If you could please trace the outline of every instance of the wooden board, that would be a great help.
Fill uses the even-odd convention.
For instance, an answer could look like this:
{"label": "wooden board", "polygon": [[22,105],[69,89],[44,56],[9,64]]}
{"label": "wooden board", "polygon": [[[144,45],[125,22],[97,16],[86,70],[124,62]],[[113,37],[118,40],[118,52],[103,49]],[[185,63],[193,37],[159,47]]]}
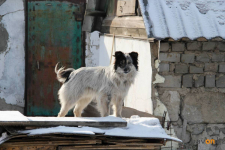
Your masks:
{"label": "wooden board", "polygon": [[140,149],[145,150],[143,149],[150,150],[154,150],[158,149],[159,150],[160,148],[160,146],[145,146],[144,144],[140,146],[136,146],[132,145],[133,146],[125,145],[99,145],[91,146],[93,145],[88,146],[84,145],[86,146],[60,146],[59,145],[58,150],[72,150],[87,149],[104,149],[102,150],[109,149],[128,149],[126,150],[134,149]]}
{"label": "wooden board", "polygon": [[103,33],[116,34],[114,35],[129,36],[135,38],[143,38],[147,39],[147,35],[145,29],[141,29],[129,28],[124,28],[114,27],[102,26],[101,32]]}
{"label": "wooden board", "polygon": [[135,15],[135,10],[136,0],[118,0],[117,5],[117,16],[122,16],[131,15]]}
{"label": "wooden board", "polygon": [[0,126],[37,126],[41,127],[58,126],[80,126],[99,127],[125,127],[127,126],[127,122],[124,120],[120,118],[112,117],[29,117],[23,116],[20,112],[16,111],[0,111]]}
{"label": "wooden board", "polygon": [[145,27],[144,22],[142,17],[136,16],[132,16],[134,17],[108,17],[103,20],[102,26],[118,27],[129,28],[134,28],[145,29]]}
{"label": "wooden board", "polygon": [[0,150],[29,150],[27,149],[32,150],[36,148],[40,148],[43,149],[47,148],[54,149],[56,146],[59,150],[80,149],[160,149],[164,140],[162,139],[158,140],[154,139],[150,139],[130,138],[110,137],[100,136],[90,137],[92,136],[82,136],[76,135],[78,136],[64,135],[51,135],[34,136],[30,136],[18,137],[14,136],[15,138],[8,141],[0,146]]}

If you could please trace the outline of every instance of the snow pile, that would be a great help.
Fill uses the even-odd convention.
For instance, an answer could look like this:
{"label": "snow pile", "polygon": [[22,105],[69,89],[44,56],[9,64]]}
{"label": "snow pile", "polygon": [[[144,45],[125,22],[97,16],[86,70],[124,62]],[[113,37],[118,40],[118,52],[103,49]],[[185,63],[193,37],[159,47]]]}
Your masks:
{"label": "snow pile", "polygon": [[0,137],[0,142],[8,137],[7,133],[5,132],[1,134],[3,135]]}
{"label": "snow pile", "polygon": [[216,0],[202,1],[204,0],[184,0],[186,1],[180,0],[139,0],[141,10],[146,28],[147,33],[149,37],[153,37],[161,39],[165,38],[170,37],[176,40],[183,37],[187,37],[193,40],[200,37],[204,37],[210,39],[216,37],[221,37],[225,39],[225,0],[218,1]]}
{"label": "snow pile", "polygon": [[[70,127],[62,126],[47,128],[43,128],[30,130],[20,131],[20,133],[31,135],[48,134],[52,134],[50,133],[57,134],[65,133],[70,134],[84,134],[93,135],[97,133],[98,134],[103,134],[107,136],[127,137],[148,138],[157,138],[171,140],[172,140],[180,142],[182,141],[178,139],[173,137],[168,136],[165,131],[160,124],[159,120],[157,118],[153,118],[141,117],[143,118],[137,117],[131,117],[130,119],[126,119],[127,123],[127,127],[103,128],[81,126],[83,127]],[[110,116],[108,117],[105,118],[115,118],[117,117]]]}

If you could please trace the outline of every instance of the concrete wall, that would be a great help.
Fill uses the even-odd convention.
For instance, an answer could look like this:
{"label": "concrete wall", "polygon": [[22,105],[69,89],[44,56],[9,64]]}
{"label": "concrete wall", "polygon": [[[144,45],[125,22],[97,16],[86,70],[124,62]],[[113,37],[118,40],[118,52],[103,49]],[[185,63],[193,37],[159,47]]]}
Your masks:
{"label": "concrete wall", "polygon": [[[183,145],[175,145],[174,149],[182,146],[187,149],[210,150],[220,150],[225,149],[225,75],[225,41],[182,41],[176,42],[161,41],[161,43],[151,43],[152,50],[154,79],[153,90],[154,114],[157,115],[161,115],[165,111],[169,112],[168,113],[167,121],[172,121],[172,134],[183,140]],[[215,139],[218,145],[207,144],[205,143],[205,139]],[[158,55],[158,48],[160,49],[160,53]]]}
{"label": "concrete wall", "polygon": [[23,0],[1,0],[0,3],[0,110],[18,110],[23,113],[24,103],[25,76],[25,53],[24,49],[25,37],[25,25],[24,4]]}
{"label": "concrete wall", "polygon": [[[152,72],[151,65],[150,46],[149,42],[145,40],[139,40],[130,38],[120,38],[116,37],[115,40],[114,47],[114,51],[122,51],[128,53],[134,51],[138,52],[139,54],[139,67],[138,76],[137,76],[134,84],[131,88],[125,101],[125,106],[137,109],[138,110],[150,113],[152,114],[153,113],[151,97],[151,92]],[[113,37],[107,36],[99,35],[99,32],[94,32],[92,33],[87,33],[86,36],[86,56],[85,63],[86,61],[86,66],[108,66],[110,63],[111,54],[113,39]],[[112,62],[114,62],[114,58],[113,56]]]}

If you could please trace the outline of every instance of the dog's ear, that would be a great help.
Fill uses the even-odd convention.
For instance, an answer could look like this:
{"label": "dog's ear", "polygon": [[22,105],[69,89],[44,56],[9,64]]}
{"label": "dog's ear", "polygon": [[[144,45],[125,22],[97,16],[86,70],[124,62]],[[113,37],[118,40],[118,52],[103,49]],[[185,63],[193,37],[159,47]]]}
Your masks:
{"label": "dog's ear", "polygon": [[133,61],[133,65],[135,66],[136,70],[138,70],[138,53],[136,52],[133,52],[129,53],[129,54]]}
{"label": "dog's ear", "polygon": [[136,59],[136,61],[138,57],[138,53],[136,52],[132,52],[128,54],[130,55],[132,59]]}
{"label": "dog's ear", "polygon": [[125,55],[124,54],[124,53],[120,51],[116,51],[114,56],[117,58]]}

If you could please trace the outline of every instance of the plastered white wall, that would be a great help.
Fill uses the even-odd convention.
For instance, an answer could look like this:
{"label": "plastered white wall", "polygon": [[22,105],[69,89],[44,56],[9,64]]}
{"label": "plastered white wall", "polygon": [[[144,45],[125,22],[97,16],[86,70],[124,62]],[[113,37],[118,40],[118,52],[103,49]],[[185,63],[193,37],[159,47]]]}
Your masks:
{"label": "plastered white wall", "polygon": [[9,36],[8,41],[7,40],[8,44],[6,51],[0,53],[0,99],[4,99],[7,104],[18,105],[16,106],[24,107],[24,101],[25,79],[25,52],[24,48],[25,36],[25,24],[24,9],[24,5],[23,0],[6,0],[0,7],[0,14],[2,17],[1,23],[7,31]]}
{"label": "plastered white wall", "polygon": [[[122,51],[128,53],[134,51],[138,52],[139,54],[139,70],[134,85],[131,87],[127,97],[125,100],[125,106],[137,109],[138,110],[150,113],[152,114],[153,112],[153,106],[151,98],[151,91],[152,73],[151,62],[150,49],[150,45],[148,41],[142,40],[124,38],[120,38],[116,37],[115,39],[114,46],[114,50],[113,54],[116,51]],[[86,66],[108,66],[110,63],[111,54],[113,39],[113,37],[103,35],[99,36],[99,32],[94,32],[92,33],[87,33],[86,43],[90,45],[86,47],[86,56],[85,63],[86,61]],[[114,61],[113,59],[112,62]]]}
{"label": "plastered white wall", "polygon": [[85,54],[85,63],[87,67],[91,67],[98,66],[99,62],[99,44],[100,36],[98,31],[96,31],[91,33],[87,32],[86,33],[86,38],[85,43],[86,41]]}

